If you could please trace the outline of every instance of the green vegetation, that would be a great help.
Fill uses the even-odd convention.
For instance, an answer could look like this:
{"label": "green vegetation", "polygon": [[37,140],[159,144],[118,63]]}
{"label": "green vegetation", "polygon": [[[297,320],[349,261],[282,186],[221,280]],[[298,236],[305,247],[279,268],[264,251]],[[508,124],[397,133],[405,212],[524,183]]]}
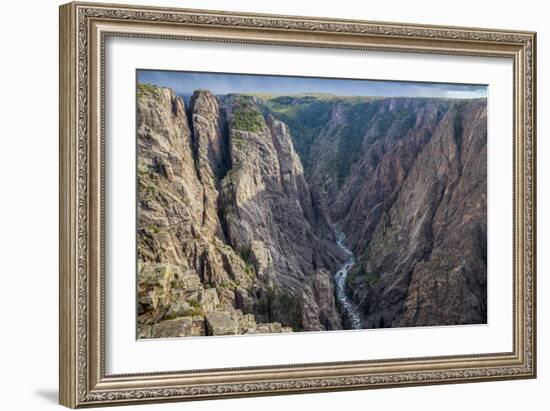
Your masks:
{"label": "green vegetation", "polygon": [[[391,111],[383,109],[384,98],[353,96],[337,96],[329,94],[315,94],[277,95],[261,94],[249,94],[233,95],[236,106],[232,126],[237,130],[256,132],[260,131],[264,124],[263,117],[270,114],[287,124],[290,130],[295,148],[307,174],[310,164],[310,153],[317,137],[326,131],[336,105],[340,106],[345,119],[341,126],[337,126],[332,129],[336,153],[329,167],[334,170],[338,183],[342,184],[349,175],[352,167],[362,155],[367,129],[373,129],[365,143],[371,143],[387,133],[393,126],[396,134],[403,133],[414,125],[415,116],[400,104]],[[235,136],[232,141],[236,148],[242,150],[246,149],[246,140]],[[262,99],[260,103],[252,101],[253,98]]]}
{"label": "green vegetation", "polygon": [[143,199],[147,199],[153,196],[157,192],[159,191],[159,179],[158,175],[146,169],[140,168],[138,171],[138,176],[137,181],[138,185],[137,189],[138,193],[138,198]]}
{"label": "green vegetation", "polygon": [[241,258],[245,263],[249,263],[251,264],[253,260],[253,253],[250,247],[243,247],[239,252],[239,254]]}
{"label": "green vegetation", "polygon": [[255,305],[255,310],[256,316],[259,316],[267,321],[269,321],[270,317],[270,301],[268,297],[269,296],[264,295],[263,296],[259,298]]}
{"label": "green vegetation", "polygon": [[235,164],[232,169],[230,169],[224,177],[221,182],[222,187],[226,187],[229,185],[233,184],[236,180],[237,174],[239,170],[239,169]]}
{"label": "green vegetation", "polygon": [[[233,115],[232,123],[232,127],[237,130],[256,133],[262,130],[265,124],[263,116],[261,112],[257,108],[249,99],[240,96],[236,98],[236,109]],[[242,142],[244,145],[244,140]]]}
{"label": "green vegetation", "polygon": [[192,317],[197,316],[204,317],[205,315],[204,311],[200,308],[197,309],[193,308],[192,309],[188,309],[184,311],[182,316],[185,317],[189,316]]}
{"label": "green vegetation", "polygon": [[[261,296],[255,306],[255,312],[257,317],[267,322],[279,322],[284,326],[289,326],[295,331],[303,331],[302,318],[302,312],[303,310],[301,297],[288,291],[279,289],[278,287],[269,287],[264,295]],[[276,317],[274,313],[278,314]]]}
{"label": "green vegetation", "polygon": [[[338,178],[338,183],[342,184],[349,175],[352,167],[363,154],[363,146],[371,144],[388,133],[392,127],[392,135],[400,137],[414,126],[417,117],[409,110],[399,105],[391,111],[382,108],[383,101],[377,99],[348,103],[344,107],[344,113],[346,121],[339,131],[337,152],[332,165]],[[366,133],[369,129],[372,130],[367,137]]]}
{"label": "green vegetation", "polygon": [[275,298],[276,302],[278,306],[282,307],[281,312],[285,314],[285,318],[280,320],[282,323],[287,325],[293,328],[293,330],[299,331],[303,329],[302,324],[302,301],[300,297],[296,295],[289,292],[284,291],[277,294]]}
{"label": "green vegetation", "polygon": [[346,96],[327,93],[317,93],[313,92],[311,93],[278,94],[270,93],[241,93],[242,96],[259,98],[266,101],[268,104],[277,99],[289,98],[295,101],[299,100],[303,102],[311,101],[332,102],[337,101],[356,102],[368,100],[377,100],[382,99],[385,97],[363,96]]}
{"label": "green vegetation", "polygon": [[255,272],[254,268],[251,264],[247,263],[245,263],[245,272],[249,275],[253,275]]}
{"label": "green vegetation", "polygon": [[348,273],[346,278],[346,282],[345,285],[347,289],[353,289],[356,278],[360,275],[362,271],[360,267],[359,267],[357,263]]}
{"label": "green vegetation", "polygon": [[187,303],[192,307],[184,311],[183,316],[200,316],[204,317],[205,315],[204,311],[203,311],[199,302],[197,299],[190,299]]}
{"label": "green vegetation", "polygon": [[151,225],[147,227],[146,226],[146,231],[150,233],[151,234],[157,234],[161,232],[161,227],[155,225]]}
{"label": "green vegetation", "polygon": [[246,146],[246,141],[242,138],[237,136],[233,136],[231,140],[234,145],[240,150],[244,150]]}
{"label": "green vegetation", "polygon": [[375,131],[370,137],[372,142],[384,134],[397,122],[403,122],[400,128],[406,130],[411,121],[415,120],[414,115],[406,118],[409,113],[405,110],[401,111],[397,110],[381,112],[384,100],[380,98],[368,97],[343,97],[321,94],[305,94],[289,96],[274,96],[266,100],[264,115],[270,113],[289,126],[295,147],[307,173],[310,163],[310,152],[316,138],[326,129],[336,105],[339,105],[345,118],[342,124],[334,127],[332,131],[336,146],[336,154],[330,167],[334,169],[339,185],[347,178],[353,165],[362,156],[365,133],[375,124]]}
{"label": "green vegetation", "polygon": [[142,97],[148,94],[152,94],[156,96],[158,91],[158,87],[155,86],[147,83],[138,83],[137,89],[137,93],[138,97]]}
{"label": "green vegetation", "polygon": [[365,271],[364,276],[371,287],[377,284],[380,278],[380,274],[377,272],[366,272]]}
{"label": "green vegetation", "polygon": [[361,158],[363,151],[363,142],[366,132],[371,126],[371,122],[379,110],[381,105],[381,101],[367,101],[357,103],[347,104],[344,109],[344,114],[346,117],[346,123],[341,127],[338,138],[337,149],[332,166],[336,173],[338,183],[342,184],[345,179],[349,176],[352,166]]}
{"label": "green vegetation", "polygon": [[218,282],[217,287],[227,289],[235,289],[236,287],[235,283],[223,281],[219,283]]}
{"label": "green vegetation", "polygon": [[[311,150],[319,136],[329,131],[328,127],[336,105],[339,105],[344,119],[340,125],[333,125],[330,136],[335,143],[335,154],[329,168],[334,171],[338,184],[342,184],[349,175],[353,166],[363,154],[363,147],[372,143],[384,136],[391,130],[392,135],[400,137],[414,126],[416,117],[405,102],[396,105],[391,111],[384,107],[386,99],[382,97],[338,96],[327,94],[299,94],[290,96],[272,95],[255,95],[265,101],[261,108],[264,115],[271,114],[288,125],[293,139],[294,146],[300,157],[307,175],[311,160],[310,156]],[[438,99],[439,103],[452,104],[446,100]]]}
{"label": "green vegetation", "polygon": [[239,255],[244,263],[245,265],[245,272],[250,275],[256,274],[255,273],[255,269],[253,263],[253,255],[252,251],[250,247],[248,247],[240,250]]}
{"label": "green vegetation", "polygon": [[392,111],[387,111],[380,114],[377,119],[377,129],[380,134],[386,133],[392,125],[396,125],[399,129],[398,133],[402,133],[411,128],[416,120],[416,116],[408,109],[402,107],[398,107]]}
{"label": "green vegetation", "polygon": [[354,266],[348,273],[346,280],[346,288],[352,288],[357,285],[356,280],[360,280],[362,282],[366,282],[370,287],[374,287],[378,282],[380,278],[380,273],[376,272],[372,272],[365,270],[363,264]]}
{"label": "green vegetation", "polygon": [[266,107],[264,107],[264,115],[270,113],[279,120],[287,124],[291,132],[295,148],[298,153],[305,168],[309,167],[309,157],[310,149],[315,139],[320,133],[330,119],[333,96],[327,95],[323,97],[319,95],[301,95],[299,96],[278,96],[267,101]]}

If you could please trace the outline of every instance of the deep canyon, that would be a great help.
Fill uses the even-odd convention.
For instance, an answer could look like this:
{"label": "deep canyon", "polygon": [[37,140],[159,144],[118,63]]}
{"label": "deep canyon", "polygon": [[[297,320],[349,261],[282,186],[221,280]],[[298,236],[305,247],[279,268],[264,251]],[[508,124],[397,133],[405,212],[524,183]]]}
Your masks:
{"label": "deep canyon", "polygon": [[207,90],[197,90],[190,96],[177,96],[172,89],[139,83],[137,90],[137,225],[138,337],[143,338],[245,334],[486,323],[487,319],[487,99],[399,98],[352,97],[319,94],[281,95],[214,94]]}

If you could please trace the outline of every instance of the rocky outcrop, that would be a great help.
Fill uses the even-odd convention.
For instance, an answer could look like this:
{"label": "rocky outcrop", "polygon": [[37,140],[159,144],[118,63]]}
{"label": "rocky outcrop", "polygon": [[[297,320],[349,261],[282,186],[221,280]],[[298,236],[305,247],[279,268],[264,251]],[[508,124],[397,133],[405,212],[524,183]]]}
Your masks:
{"label": "rocky outcrop", "polygon": [[317,268],[334,267],[338,263],[339,257],[331,239],[319,236],[315,230],[316,223],[310,191],[304,177],[302,165],[294,149],[287,125],[269,116],[264,119],[255,103],[238,96],[230,100],[232,111],[230,118],[230,155],[232,168],[222,182],[227,235],[230,243],[254,269],[260,279],[252,291],[257,298],[253,310],[263,321],[278,321],[304,330],[339,329],[341,325],[334,301],[313,292],[313,279],[318,277]]}
{"label": "rocky outcrop", "polygon": [[283,327],[279,322],[265,323],[256,323],[254,315],[250,314],[243,314],[241,310],[230,307],[226,307],[225,311],[218,311],[211,313],[206,316],[207,335],[229,335],[252,334],[279,333],[285,333],[293,331],[291,327]]}
{"label": "rocky outcrop", "polygon": [[197,171],[197,176],[203,189],[202,198],[203,213],[201,222],[203,232],[216,235],[221,241],[225,240],[218,212],[219,194],[218,190],[220,181],[228,170],[229,165],[227,128],[224,111],[220,108],[216,98],[210,91],[198,91],[193,94],[190,100],[189,116],[193,134],[194,159]]}
{"label": "rocky outcrop", "polygon": [[331,273],[325,269],[318,269],[311,278],[308,279],[302,293],[302,299],[304,307],[302,320],[305,330],[317,330],[321,329],[328,330],[338,329],[342,328],[342,320],[337,310],[335,310],[336,305],[333,279]]}
{"label": "rocky outcrop", "polygon": [[138,333],[141,338],[333,330],[349,326],[336,307],[333,275],[348,257],[336,243],[334,232],[343,232],[357,260],[347,275],[347,293],[358,307],[362,328],[477,323],[486,322],[486,100],[455,100],[420,98],[347,98],[323,95],[284,96],[260,98],[241,95],[215,96],[207,90],[195,91],[187,104],[170,90],[142,84],[138,87]]}
{"label": "rocky outcrop", "polygon": [[[484,323],[486,319],[486,100],[456,100],[409,98],[377,99],[319,99],[316,104],[302,100],[293,101],[316,113],[323,123],[315,125],[320,132],[306,143],[296,143],[308,158],[306,175],[314,197],[318,198],[322,212],[346,234],[346,243],[350,245],[359,260],[348,276],[347,289],[362,310],[364,328],[401,326]],[[303,131],[292,135],[305,139],[311,138]],[[268,103],[271,110],[277,113],[277,104]],[[299,115],[309,119],[308,111]]]}
{"label": "rocky outcrop", "polygon": [[[334,302],[326,295],[327,287],[317,286],[318,268],[335,265],[339,258],[329,238],[319,238],[315,232],[315,214],[300,160],[293,148],[288,127],[271,117],[264,119],[253,101],[236,96],[230,100],[230,106],[221,107],[218,99],[209,91],[196,91],[191,98],[189,107],[170,90],[141,84],[138,91],[138,333],[142,339],[202,334],[215,335],[288,331],[293,328],[313,330],[342,328]],[[302,303],[302,295],[307,295],[307,306]]]}
{"label": "rocky outcrop", "polygon": [[[419,151],[396,193],[396,199],[378,221],[370,242],[360,261],[355,277],[350,283],[350,289],[365,310],[364,326],[369,327],[405,326],[486,323],[486,297],[486,186],[487,182],[486,161],[486,105],[484,101],[452,104],[437,124],[430,139]],[[383,162],[378,170],[384,174]]]}
{"label": "rocky outcrop", "polygon": [[220,302],[216,288],[204,288],[198,276],[190,274],[182,274],[177,267],[167,264],[140,264],[138,280],[139,285],[138,300],[138,312],[140,321],[138,333],[139,338],[169,338],[189,336],[252,334],[266,332],[292,332],[292,328],[283,326],[279,323],[257,323],[253,314],[243,314],[242,310],[236,309],[230,304]]}
{"label": "rocky outcrop", "polygon": [[[188,311],[208,305],[208,293],[202,292],[206,288],[214,288],[221,303],[234,303],[235,294],[232,288],[238,286],[249,289],[254,280],[254,274],[248,271],[245,263],[224,241],[224,237],[217,211],[218,186],[216,157],[208,155],[210,146],[224,138],[223,132],[203,126],[200,120],[196,131],[191,129],[184,102],[170,90],[141,84],[138,89],[138,189],[137,232],[138,250],[138,325],[153,325],[165,320],[186,316]],[[208,115],[209,95],[198,96],[193,108],[198,119]],[[204,316],[204,312],[198,312],[198,316]]]}

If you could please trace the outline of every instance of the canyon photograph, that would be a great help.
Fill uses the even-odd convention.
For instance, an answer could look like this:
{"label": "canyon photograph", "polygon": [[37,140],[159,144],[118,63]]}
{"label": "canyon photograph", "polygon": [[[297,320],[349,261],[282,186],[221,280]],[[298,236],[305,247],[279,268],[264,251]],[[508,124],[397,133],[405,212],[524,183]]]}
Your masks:
{"label": "canyon photograph", "polygon": [[137,339],[143,339],[355,330],[404,327],[487,324],[487,87],[483,85],[151,70],[136,70],[136,181]]}

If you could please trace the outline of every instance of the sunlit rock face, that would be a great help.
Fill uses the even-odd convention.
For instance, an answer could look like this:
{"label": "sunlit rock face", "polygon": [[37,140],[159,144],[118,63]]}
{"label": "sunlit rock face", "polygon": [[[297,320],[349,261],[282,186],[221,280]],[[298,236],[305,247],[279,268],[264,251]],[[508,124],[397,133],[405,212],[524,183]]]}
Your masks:
{"label": "sunlit rock face", "polygon": [[[335,275],[346,263],[345,294],[359,315],[361,328],[478,323],[486,322],[486,99],[460,100],[420,98],[343,98],[323,95],[259,97],[239,95],[216,96],[206,90],[197,90],[186,103],[170,89],[138,85],[137,171],[138,175],[137,241],[138,263],[138,337],[145,338],[332,330],[352,327],[335,290]],[[353,258],[337,242],[336,233],[342,233]]]}

